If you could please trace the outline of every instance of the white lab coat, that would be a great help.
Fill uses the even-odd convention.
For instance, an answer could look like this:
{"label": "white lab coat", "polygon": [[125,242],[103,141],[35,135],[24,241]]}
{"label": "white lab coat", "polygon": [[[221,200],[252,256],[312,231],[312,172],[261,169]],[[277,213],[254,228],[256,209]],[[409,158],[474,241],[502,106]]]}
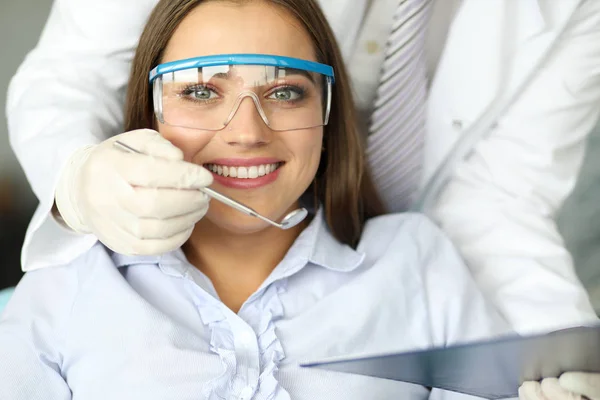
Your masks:
{"label": "white lab coat", "polygon": [[[490,134],[479,139],[468,158],[443,170],[450,182],[425,200],[426,210],[442,227],[462,252],[478,284],[519,333],[589,322],[595,318],[591,305],[575,274],[570,257],[554,224],[554,213],[572,189],[583,157],[585,138],[600,113],[600,1],[562,0],[464,0],[449,26],[446,45],[438,56],[440,62],[430,88],[425,172],[428,179],[459,138],[475,126],[485,111],[522,83],[531,63],[551,49],[551,55],[515,102],[494,116],[495,128],[480,130]],[[157,0],[101,1],[57,0],[38,48],[30,54],[11,83],[7,108],[11,143],[40,202],[26,236],[22,260],[25,271],[66,262],[92,246],[96,237],[71,234],[49,217],[57,178],[67,159],[75,149],[121,131],[123,96],[133,50],[148,13]],[[435,4],[435,14],[444,13],[444,0]],[[562,37],[557,32],[566,20],[571,21]]]}
{"label": "white lab coat", "polygon": [[[459,248],[480,286],[519,332],[552,328],[581,321],[591,315],[591,307],[574,272],[572,261],[554,222],[555,214],[574,186],[584,154],[586,137],[595,125],[600,113],[600,2],[572,0],[465,0],[451,24],[446,45],[430,90],[425,168],[428,178],[451,150],[455,142],[482,118],[487,109],[496,107],[525,80],[532,65],[542,57],[547,58],[518,98],[492,119],[492,128],[483,130],[486,136],[478,140],[465,161],[458,161],[453,168],[443,168],[451,179],[441,192],[432,194],[427,210]],[[558,29],[570,20],[562,36],[558,37]]]}

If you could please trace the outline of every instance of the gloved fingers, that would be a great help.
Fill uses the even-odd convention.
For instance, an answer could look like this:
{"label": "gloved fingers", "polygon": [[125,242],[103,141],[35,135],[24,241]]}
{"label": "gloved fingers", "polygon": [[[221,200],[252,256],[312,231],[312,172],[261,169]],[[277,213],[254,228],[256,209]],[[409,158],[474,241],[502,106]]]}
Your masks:
{"label": "gloved fingers", "polygon": [[559,378],[559,383],[564,389],[587,397],[592,400],[600,400],[600,374],[596,373],[574,372],[564,372]]}
{"label": "gloved fingers", "polygon": [[170,141],[161,136],[159,132],[149,129],[140,129],[124,133],[111,138],[111,141],[118,140],[147,155],[162,158],[173,161],[180,161],[184,158],[182,150],[173,145]]}
{"label": "gloved fingers", "polygon": [[526,381],[520,386],[518,391],[520,400],[549,400],[544,395],[541,388],[541,384],[536,381]]}
{"label": "gloved fingers", "polygon": [[118,157],[114,157],[114,167],[119,175],[127,182],[131,185],[145,187],[156,187],[180,189],[196,189],[208,186],[213,183],[213,177],[211,172],[199,165],[182,161],[174,161],[150,156],[131,153],[122,153]]}
{"label": "gloved fingers", "polygon": [[166,219],[143,218],[139,218],[127,224],[120,225],[121,228],[136,239],[146,240],[149,239],[168,239],[192,228],[207,213],[208,205],[191,213],[184,215]]}
{"label": "gloved fingers", "polygon": [[207,207],[210,200],[209,196],[197,189],[184,189],[152,188],[136,187],[131,191],[120,191],[116,194],[118,198],[119,205],[125,210],[138,217],[147,218],[163,219],[186,215]]}
{"label": "gloved fingers", "polygon": [[541,383],[541,388],[544,395],[547,399],[552,400],[581,400],[581,395],[575,393],[567,390],[562,387],[559,383],[558,378],[544,378]]}

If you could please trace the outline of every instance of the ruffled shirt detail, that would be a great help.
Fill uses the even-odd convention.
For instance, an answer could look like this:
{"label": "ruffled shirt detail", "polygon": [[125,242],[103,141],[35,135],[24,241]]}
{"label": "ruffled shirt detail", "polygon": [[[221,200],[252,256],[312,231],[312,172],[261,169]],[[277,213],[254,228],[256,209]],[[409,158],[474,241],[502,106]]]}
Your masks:
{"label": "ruffled shirt detail", "polygon": [[256,309],[257,324],[251,324],[255,331],[258,335],[258,339],[261,363],[261,373],[259,379],[259,384],[258,391],[262,398],[269,400],[277,399],[278,400],[289,400],[290,396],[279,383],[275,376],[280,363],[285,357],[285,353],[280,341],[276,333],[275,322],[284,317],[284,308],[279,296],[280,294],[285,292],[285,288],[283,284],[278,285],[270,285],[265,292],[261,299],[258,301],[259,305]]}
{"label": "ruffled shirt detail", "polygon": [[237,315],[225,306],[218,298],[208,279],[188,263],[181,249],[161,256],[144,258],[112,254],[116,265],[130,265],[142,262],[156,262],[164,273],[185,279],[184,285],[198,311],[203,324],[208,328],[210,340],[209,350],[219,356],[223,369],[218,376],[208,381],[203,388],[200,398],[208,400],[252,399],[269,400],[291,400],[290,396],[276,379],[280,364],[286,357],[281,341],[277,335],[276,323],[284,317],[284,308],[280,295],[286,292],[289,278],[307,265],[311,264],[335,271],[346,272],[354,270],[363,262],[365,255],[337,242],[328,231],[320,209],[313,220],[297,239],[282,261],[259,289],[246,302]]}
{"label": "ruffled shirt detail", "polygon": [[[285,292],[285,281],[281,281],[270,285],[249,304],[245,305],[243,312],[244,318],[256,335],[260,357],[260,373],[257,386],[249,398],[258,398],[268,400],[291,400],[290,396],[279,383],[275,376],[280,363],[285,357],[285,352],[276,332],[275,323],[284,316],[284,309],[279,295]],[[236,353],[234,334],[226,315],[229,311],[223,309],[224,305],[215,299],[208,298],[207,294],[199,297],[199,287],[189,280],[187,286],[192,293],[201,318],[210,331],[210,350],[219,355],[224,369],[221,374],[207,383],[201,397],[207,400],[217,400],[230,399],[234,396],[239,396],[239,387],[235,383],[238,360]]]}
{"label": "ruffled shirt detail", "polygon": [[232,379],[236,373],[237,362],[233,335],[225,316],[215,305],[209,305],[207,301],[203,307],[199,307],[199,311],[203,322],[207,325],[210,331],[210,350],[219,355],[222,364],[224,369],[221,375],[208,382],[203,389],[203,398],[210,400],[214,400],[229,399],[228,394],[233,390]]}

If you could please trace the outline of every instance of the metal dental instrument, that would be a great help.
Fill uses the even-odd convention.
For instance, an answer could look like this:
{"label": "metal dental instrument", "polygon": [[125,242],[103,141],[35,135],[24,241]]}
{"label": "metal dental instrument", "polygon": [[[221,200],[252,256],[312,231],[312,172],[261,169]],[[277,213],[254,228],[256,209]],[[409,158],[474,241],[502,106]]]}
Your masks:
{"label": "metal dental instrument", "polygon": [[[308,213],[305,208],[299,208],[287,214],[280,223],[278,223],[263,216],[251,208],[244,205],[212,189],[205,187],[205,188],[198,189],[211,197],[247,215],[258,218],[274,226],[284,230],[294,227],[305,219]],[[118,140],[114,142],[115,146],[127,151],[139,154],[145,154]]]}

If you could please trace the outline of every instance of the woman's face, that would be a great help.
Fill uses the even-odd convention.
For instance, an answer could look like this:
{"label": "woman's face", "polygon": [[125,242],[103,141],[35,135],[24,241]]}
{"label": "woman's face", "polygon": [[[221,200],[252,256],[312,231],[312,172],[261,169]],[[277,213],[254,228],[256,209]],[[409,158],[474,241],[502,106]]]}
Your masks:
{"label": "woman's face", "polygon": [[[234,117],[224,129],[216,132],[182,128],[159,124],[159,132],[184,152],[185,160],[211,168],[217,165],[217,173],[213,172],[215,180],[211,187],[254,209],[265,216],[278,221],[288,212],[298,207],[298,200],[312,182],[320,161],[323,137],[323,127],[288,131],[273,131],[262,120],[251,98],[245,97]],[[316,61],[311,40],[301,25],[283,10],[258,1],[243,4],[209,1],[199,6],[184,19],[170,40],[161,63],[201,56],[236,53],[257,53],[278,55]],[[198,224],[213,224],[234,233],[250,233],[262,230],[270,226],[256,218],[250,217],[212,199],[207,216]],[[255,178],[235,178],[222,176],[225,166],[229,172],[236,167],[236,175],[255,176],[257,172],[266,174]]]}

